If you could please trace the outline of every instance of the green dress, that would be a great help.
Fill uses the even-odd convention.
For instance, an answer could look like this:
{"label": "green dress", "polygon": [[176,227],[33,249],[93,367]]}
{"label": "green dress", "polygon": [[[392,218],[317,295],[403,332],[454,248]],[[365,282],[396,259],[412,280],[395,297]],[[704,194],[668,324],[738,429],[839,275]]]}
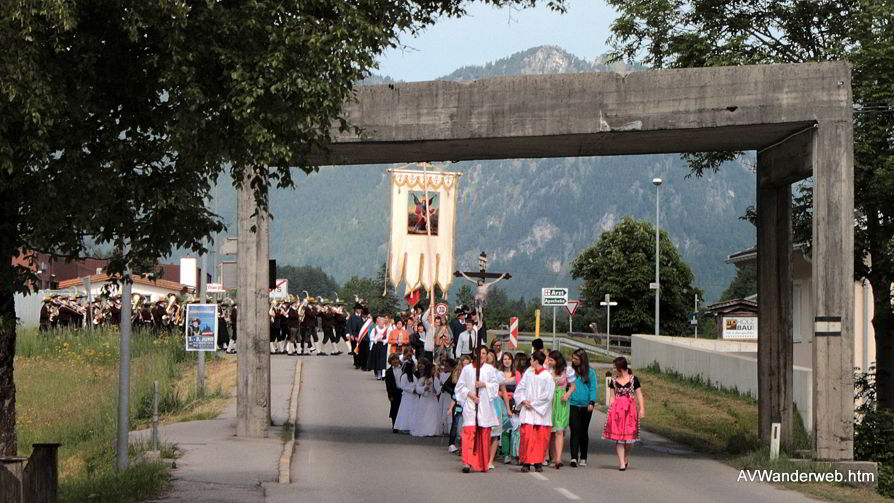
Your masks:
{"label": "green dress", "polygon": [[562,399],[570,383],[574,382],[573,373],[570,369],[570,367],[566,367],[566,369],[562,376],[553,378],[556,383],[555,393],[552,408],[552,421],[553,425],[552,430],[554,432],[562,431],[568,428],[570,411],[570,402]]}

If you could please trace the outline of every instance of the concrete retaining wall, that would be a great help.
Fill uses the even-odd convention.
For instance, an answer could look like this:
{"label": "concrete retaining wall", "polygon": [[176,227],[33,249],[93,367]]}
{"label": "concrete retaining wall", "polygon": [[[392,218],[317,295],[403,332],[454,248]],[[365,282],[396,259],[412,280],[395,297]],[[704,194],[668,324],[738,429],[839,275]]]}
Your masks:
{"label": "concrete retaining wall", "polygon": [[[730,354],[726,352],[742,352],[746,350],[734,348],[734,344],[749,344],[747,343],[731,343],[728,350],[724,344],[716,345],[727,351],[710,350],[710,344],[693,343],[695,339],[646,335],[632,335],[632,359],[636,367],[645,367],[655,362],[665,371],[673,371],[688,377],[699,377],[715,386],[737,390],[742,393],[757,397],[757,362],[755,357]],[[811,431],[812,405],[812,380],[811,369],[795,366],[793,372],[794,400],[806,429]],[[714,341],[719,343],[731,341]],[[685,339],[688,344],[680,341]]]}

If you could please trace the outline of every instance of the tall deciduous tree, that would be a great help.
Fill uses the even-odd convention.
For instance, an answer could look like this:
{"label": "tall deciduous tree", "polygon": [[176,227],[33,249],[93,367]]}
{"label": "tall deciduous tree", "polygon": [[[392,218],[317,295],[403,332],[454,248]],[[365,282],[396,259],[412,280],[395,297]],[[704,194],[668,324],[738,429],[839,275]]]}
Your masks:
{"label": "tall deciduous tree", "polygon": [[[598,242],[585,250],[572,261],[571,273],[573,278],[583,280],[580,290],[582,300],[586,305],[598,306],[606,294],[610,294],[613,301],[619,302],[617,308],[612,310],[612,333],[628,334],[639,333],[652,333],[654,329],[654,291],[649,289],[649,284],[654,281],[655,247],[655,227],[650,223],[626,217],[611,230],[603,233]],[[687,317],[695,294],[703,295],[700,290],[692,286],[694,276],[665,232],[661,230],[659,263],[661,280],[660,312],[661,334],[682,335],[688,330]]]}
{"label": "tall deciduous tree", "polygon": [[[620,14],[612,26],[615,57],[641,61],[651,67],[685,67],[848,60],[853,66],[853,95],[856,106],[854,128],[855,150],[855,204],[858,214],[855,224],[855,271],[858,278],[866,277],[873,287],[877,370],[878,403],[881,408],[894,409],[894,311],[891,288],[894,278],[894,209],[891,197],[894,192],[894,0],[614,0],[607,0]],[[723,160],[735,157],[736,153],[714,152],[689,156],[690,166],[697,175],[708,169],[717,170]],[[795,199],[796,235],[810,228],[810,191]]]}
{"label": "tall deciduous tree", "polygon": [[[108,271],[123,272],[129,264],[151,263],[178,247],[201,252],[204,239],[221,229],[221,221],[204,207],[212,184],[228,165],[236,185],[252,188],[260,204],[265,207],[267,186],[292,187],[290,166],[312,171],[307,157],[326,150],[332,125],[351,128],[340,112],[357,82],[367,75],[384,49],[397,45],[400,33],[415,33],[442,17],[461,16],[469,2],[458,0],[274,0],[194,2],[175,0],[112,1],[10,0],[0,2],[0,183],[0,345],[0,455],[16,455],[13,366],[15,335],[13,292],[28,290],[31,273],[27,267],[12,267],[10,259],[23,249],[40,250],[71,258],[83,256],[87,241],[119,250]],[[493,5],[531,6],[536,0],[480,0]],[[560,9],[562,0],[547,2]]]}

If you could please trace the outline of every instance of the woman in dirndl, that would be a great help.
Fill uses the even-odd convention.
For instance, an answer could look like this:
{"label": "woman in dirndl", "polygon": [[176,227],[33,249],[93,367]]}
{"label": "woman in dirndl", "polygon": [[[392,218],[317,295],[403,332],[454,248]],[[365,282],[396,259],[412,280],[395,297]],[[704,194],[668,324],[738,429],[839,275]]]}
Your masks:
{"label": "woman in dirndl", "polygon": [[553,463],[555,469],[559,469],[563,466],[562,459],[564,448],[564,441],[565,431],[569,424],[570,414],[570,407],[569,398],[576,388],[576,377],[573,368],[569,365],[561,352],[554,350],[549,353],[547,364],[555,383],[555,393],[553,401],[552,416],[553,420],[550,458]]}
{"label": "woman in dirndl", "polygon": [[633,444],[639,440],[639,422],[645,415],[644,399],[640,387],[639,379],[634,376],[628,366],[626,358],[619,357],[614,360],[615,376],[610,382],[611,400],[602,438],[616,442],[616,452],[619,459],[619,471],[625,471],[628,465]]}

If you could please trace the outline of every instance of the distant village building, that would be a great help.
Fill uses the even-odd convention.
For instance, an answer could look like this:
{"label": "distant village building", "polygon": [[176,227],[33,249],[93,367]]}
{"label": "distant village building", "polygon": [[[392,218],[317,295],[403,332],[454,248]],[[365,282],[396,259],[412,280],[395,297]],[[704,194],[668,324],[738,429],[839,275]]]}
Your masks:
{"label": "distant village building", "polygon": [[[792,251],[792,322],[795,365],[812,368],[812,345],[814,334],[814,305],[812,297],[812,264],[804,246],[795,246]],[[868,282],[854,280],[854,367],[864,369],[876,363],[876,350],[874,329],[872,322],[874,307],[871,287]],[[737,266],[756,265],[757,249],[753,247],[728,256],[726,262]],[[745,303],[736,304],[743,309],[748,301],[753,301],[755,307],[754,312],[757,317],[757,295],[737,300]],[[720,304],[709,306],[709,311],[718,306],[721,311],[725,308]],[[718,334],[722,333],[723,326],[718,324]]]}

